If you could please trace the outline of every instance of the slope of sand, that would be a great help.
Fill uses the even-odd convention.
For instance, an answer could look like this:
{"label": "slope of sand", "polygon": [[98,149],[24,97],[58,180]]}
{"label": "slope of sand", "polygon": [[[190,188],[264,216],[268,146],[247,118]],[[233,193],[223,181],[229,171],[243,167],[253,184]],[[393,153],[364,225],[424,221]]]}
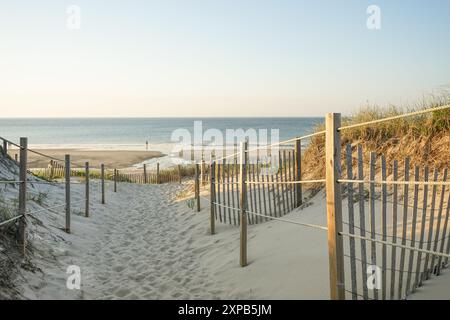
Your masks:
{"label": "slope of sand", "polygon": [[[117,194],[112,192],[112,186],[108,184],[106,206],[99,203],[99,184],[94,181],[92,188],[91,218],[83,217],[83,203],[76,203],[83,199],[83,185],[73,185],[73,196],[72,233],[68,235],[60,229],[64,224],[64,214],[61,208],[48,212],[41,212],[30,218],[33,241],[33,253],[34,271],[22,271],[24,279],[18,278],[18,284],[24,298],[55,299],[328,299],[329,291],[327,241],[327,232],[275,221],[249,227],[248,267],[239,268],[239,228],[218,224],[216,235],[209,235],[208,230],[209,207],[207,202],[202,202],[202,210],[199,214],[189,209],[185,201],[175,201],[173,196],[189,187],[185,184],[141,185],[121,183]],[[322,225],[326,224],[324,193],[318,193],[307,208],[287,215],[288,219]],[[449,270],[445,270],[442,277],[434,278],[418,291],[417,298],[450,298],[446,292],[450,286]],[[49,192],[44,205],[58,204],[64,200],[64,189],[46,185],[35,185],[32,192]],[[81,268],[82,280],[82,290],[67,290],[66,285],[66,270],[69,265],[77,265]],[[37,204],[30,203],[30,211],[39,208]]]}
{"label": "slope of sand", "polygon": [[[120,169],[130,167],[135,164],[164,155],[158,151],[146,151],[124,150],[94,150],[72,149],[37,149],[36,151],[58,159],[64,159],[65,154],[71,154],[71,162],[83,164],[87,161],[89,161],[91,167],[98,167],[103,163],[107,167]],[[31,168],[46,168],[49,163],[49,159],[34,153],[30,152],[28,154],[28,166]],[[9,154],[14,158],[16,151],[12,150]]]}

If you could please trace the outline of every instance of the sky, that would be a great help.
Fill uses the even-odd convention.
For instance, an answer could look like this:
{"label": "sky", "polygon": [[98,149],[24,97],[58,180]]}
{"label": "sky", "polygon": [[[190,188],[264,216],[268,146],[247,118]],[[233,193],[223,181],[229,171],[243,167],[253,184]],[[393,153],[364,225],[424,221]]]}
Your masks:
{"label": "sky", "polygon": [[[381,105],[413,103],[424,96],[437,93],[450,86],[450,0],[347,0],[343,1],[329,0],[304,1],[300,0],[146,0],[48,1],[0,0],[0,117],[212,117],[217,116],[254,117],[322,116],[327,112],[352,113],[367,103]],[[380,29],[369,29],[367,7],[374,4],[380,8]],[[80,9],[79,28],[73,28],[73,12],[66,12],[72,4]]]}

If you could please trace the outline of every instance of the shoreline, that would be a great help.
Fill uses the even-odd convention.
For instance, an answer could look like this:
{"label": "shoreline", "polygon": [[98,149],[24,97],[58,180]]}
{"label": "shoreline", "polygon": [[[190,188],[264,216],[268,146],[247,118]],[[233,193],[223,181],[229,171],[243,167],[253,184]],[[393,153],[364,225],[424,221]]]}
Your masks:
{"label": "shoreline", "polygon": [[[107,167],[120,169],[132,167],[137,164],[153,159],[163,157],[165,154],[159,151],[149,150],[150,151],[127,150],[90,150],[79,148],[62,148],[58,149],[32,149],[35,151],[60,159],[64,159],[65,154],[71,154],[71,162],[80,163],[89,162],[91,167],[99,167],[102,163]],[[44,157],[34,153],[30,152],[28,154],[28,168],[45,168],[48,166],[50,159]],[[13,159],[18,152],[17,150],[11,149],[8,152]]]}

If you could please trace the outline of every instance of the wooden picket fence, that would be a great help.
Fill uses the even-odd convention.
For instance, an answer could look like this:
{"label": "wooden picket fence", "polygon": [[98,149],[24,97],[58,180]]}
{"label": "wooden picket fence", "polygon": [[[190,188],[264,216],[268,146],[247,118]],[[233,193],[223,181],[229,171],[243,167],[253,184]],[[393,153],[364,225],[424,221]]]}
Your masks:
{"label": "wooden picket fence", "polygon": [[[142,172],[128,173],[121,172],[117,169],[109,170],[102,163],[100,168],[91,168],[88,161],[82,164],[72,162],[69,154],[65,155],[65,159],[59,159],[28,148],[28,139],[24,137],[20,138],[20,144],[15,143],[0,136],[3,143],[0,149],[2,157],[9,158],[8,151],[9,144],[19,148],[20,156],[15,157],[15,161],[19,167],[19,178],[12,180],[0,180],[0,185],[6,184],[19,185],[18,201],[19,206],[17,215],[9,219],[0,222],[0,228],[18,222],[19,224],[17,240],[21,247],[22,253],[26,254],[27,240],[27,216],[42,211],[59,209],[63,208],[65,212],[65,223],[63,228],[67,233],[71,233],[71,218],[73,204],[84,206],[85,217],[90,217],[91,193],[91,179],[98,179],[100,184],[100,204],[106,204],[106,180],[113,180],[113,193],[118,191],[117,186],[119,182],[144,183],[155,183],[180,182],[183,176],[192,176],[196,171],[197,167],[191,165],[179,166],[175,169],[159,170],[159,163],[155,172],[147,172],[145,164]],[[65,192],[64,201],[58,204],[31,212],[27,211],[27,189],[29,184],[40,184],[63,185]],[[50,160],[47,168],[28,168],[28,153],[33,153]],[[83,184],[85,188],[85,198],[74,203],[71,199],[71,188],[72,184]],[[71,180],[72,177],[83,177],[83,182]],[[36,175],[32,180],[28,174]]]}
{"label": "wooden picket fence", "polygon": [[[65,177],[65,164],[62,163],[54,160],[50,160],[48,165],[47,168],[29,168],[28,171],[33,174],[40,177],[44,178],[48,180],[51,180]],[[79,171],[72,169],[71,170],[71,176],[80,176]]]}
{"label": "wooden picket fence", "polygon": [[[183,177],[192,177],[195,173],[195,165],[178,165],[177,167],[161,170],[159,168],[159,163],[157,163],[156,169],[152,172],[148,171],[145,164],[141,170],[135,168],[132,172],[128,169],[121,170],[117,169],[105,169],[104,179],[117,182],[124,182],[142,184],[157,184],[166,183],[181,182]],[[29,172],[48,180],[52,180],[62,178],[65,176],[65,164],[54,160],[50,160],[47,168],[32,168],[28,169]],[[85,173],[84,168],[82,169],[72,168],[70,171],[71,177],[84,177]],[[100,179],[101,175],[101,169],[90,168],[90,178],[96,179]],[[208,178],[206,172],[202,176],[205,182]]]}
{"label": "wooden picket fence", "polygon": [[117,182],[125,182],[141,184],[157,184],[173,182],[180,182],[182,178],[181,173],[180,175],[180,170],[161,171],[160,172],[158,168],[155,173],[145,172],[140,172],[126,173],[122,173],[118,170],[116,171],[117,175]]}
{"label": "wooden picket fence", "polygon": [[[302,185],[290,183],[301,179],[301,150],[299,144],[297,148],[285,148],[270,155],[270,166],[255,153],[254,162],[246,165],[246,181],[254,180],[256,184],[249,184],[247,192],[248,196],[248,224],[257,224],[269,219],[253,214],[258,212],[271,217],[280,217],[290,212],[302,204]],[[214,174],[214,183],[211,184],[213,209],[216,222],[239,225],[241,208],[239,199],[241,192],[239,186],[240,167],[237,158],[233,157],[219,162],[212,162],[212,170]]]}
{"label": "wooden picket fence", "polygon": [[[266,171],[266,163],[261,163],[257,154],[255,162],[249,160],[256,149],[248,149],[247,143],[242,143],[239,152],[209,162],[210,182],[210,232],[214,235],[216,222],[240,226],[240,249],[239,260],[242,267],[247,266],[247,225],[273,220],[324,230],[328,232],[330,287],[330,298],[335,299],[405,299],[433,275],[438,275],[449,266],[450,248],[450,184],[447,180],[448,170],[434,170],[431,178],[429,168],[418,164],[412,170],[409,158],[396,160],[388,165],[385,156],[371,153],[369,159],[364,159],[362,146],[345,145],[345,153],[341,152],[340,132],[358,127],[374,125],[381,122],[450,108],[450,105],[350,126],[341,126],[340,114],[327,114],[325,131],[281,142],[279,146],[294,143],[294,147],[281,149],[270,161],[279,165],[272,171]],[[293,221],[281,217],[302,205],[302,184],[325,184],[327,208],[327,227]],[[319,135],[325,135],[326,165],[326,176],[322,179],[302,181],[300,141]],[[201,199],[197,181],[195,191],[198,204]],[[404,164],[403,173],[399,173],[398,166],[399,162]],[[368,164],[369,170],[364,170],[364,163]],[[346,205],[342,196],[346,196]]]}
{"label": "wooden picket fence", "polygon": [[[364,167],[365,160],[361,146],[352,147],[349,143],[345,151],[345,163],[346,171],[341,182],[344,188],[344,193],[347,197],[347,208],[343,210],[342,227],[343,232],[349,235],[359,234],[359,238],[349,236],[343,245],[344,267],[349,276],[346,280],[345,289],[352,299],[405,299],[433,275],[439,275],[442,269],[446,267],[449,259],[414,249],[450,254],[449,224],[450,195],[446,187],[448,168],[441,171],[434,170],[431,178],[429,167],[411,166],[409,157],[403,160],[403,169],[399,170],[398,159],[388,164],[385,156],[371,153],[368,160],[370,172],[365,172]],[[368,290],[366,284],[368,279],[367,270],[371,266],[375,266],[372,271],[381,273],[381,278],[377,278],[379,290]],[[405,246],[400,248],[389,243]]]}

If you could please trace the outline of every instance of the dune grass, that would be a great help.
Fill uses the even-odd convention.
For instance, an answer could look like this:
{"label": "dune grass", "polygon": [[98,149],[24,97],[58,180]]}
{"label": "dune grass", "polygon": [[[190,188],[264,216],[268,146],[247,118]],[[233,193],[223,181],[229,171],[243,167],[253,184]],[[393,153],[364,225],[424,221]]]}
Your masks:
{"label": "dune grass", "polygon": [[[355,150],[357,144],[363,146],[365,164],[367,164],[370,152],[376,152],[378,156],[385,155],[389,166],[395,158],[402,165],[404,157],[410,157],[412,167],[416,165],[423,166],[428,165],[431,169],[435,168],[440,170],[449,167],[450,163],[450,109],[446,109],[421,115],[403,118],[377,124],[345,130],[341,132],[342,151],[349,142]],[[342,122],[343,126],[361,123],[399,115],[411,112],[442,106],[450,104],[450,95],[443,96],[426,101],[422,101],[413,106],[400,107],[392,106],[385,108],[377,106],[366,106],[351,115],[343,117]],[[325,176],[325,136],[321,135],[312,138],[304,153],[303,164],[304,178],[319,178]],[[316,132],[324,130],[323,124],[316,128]]]}

